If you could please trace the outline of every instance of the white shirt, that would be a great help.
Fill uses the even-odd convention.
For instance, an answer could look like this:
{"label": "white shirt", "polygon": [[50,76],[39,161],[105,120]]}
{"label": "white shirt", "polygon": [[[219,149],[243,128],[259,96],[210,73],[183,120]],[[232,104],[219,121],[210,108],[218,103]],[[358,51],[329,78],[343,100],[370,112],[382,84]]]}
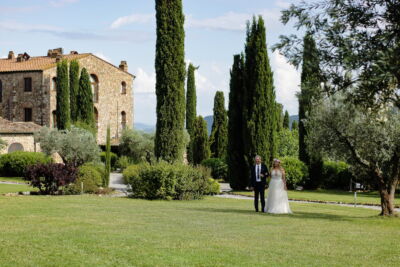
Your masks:
{"label": "white shirt", "polygon": [[257,182],[261,182],[260,173],[261,175],[261,164],[257,164],[256,166],[255,164],[255,170],[256,180]]}

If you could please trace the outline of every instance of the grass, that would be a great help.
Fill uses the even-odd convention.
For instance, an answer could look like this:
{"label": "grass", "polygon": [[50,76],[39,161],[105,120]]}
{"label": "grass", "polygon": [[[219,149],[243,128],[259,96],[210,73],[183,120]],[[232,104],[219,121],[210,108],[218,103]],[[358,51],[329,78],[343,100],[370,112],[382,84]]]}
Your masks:
{"label": "grass", "polygon": [[0,181],[3,182],[12,182],[23,183],[27,183],[27,181],[26,181],[21,177],[0,177]]}
{"label": "grass", "polygon": [[11,193],[23,192],[32,191],[37,191],[37,190],[33,188],[28,185],[10,184],[0,184],[0,194]]}
{"label": "grass", "polygon": [[199,201],[152,201],[92,196],[26,196],[10,197],[0,196],[0,205],[2,209],[0,216],[0,266],[215,266],[398,266],[400,257],[398,252],[400,248],[400,218],[378,218],[378,211],[366,209],[314,204],[290,203],[294,215],[270,215],[252,212],[252,201],[245,200],[210,198]]}
{"label": "grass", "polygon": [[[316,190],[312,191],[308,190],[301,191],[289,190],[288,192],[288,196],[290,199],[301,200],[317,201],[332,202],[339,202],[353,204],[354,202],[354,193],[352,192],[341,191],[331,190]],[[357,204],[365,204],[380,205],[380,197],[378,192],[357,192]],[[231,194],[243,195],[248,196],[254,196],[253,191],[232,191]],[[396,193],[395,204],[398,208],[400,205],[400,195]],[[268,192],[266,190],[266,195]]]}

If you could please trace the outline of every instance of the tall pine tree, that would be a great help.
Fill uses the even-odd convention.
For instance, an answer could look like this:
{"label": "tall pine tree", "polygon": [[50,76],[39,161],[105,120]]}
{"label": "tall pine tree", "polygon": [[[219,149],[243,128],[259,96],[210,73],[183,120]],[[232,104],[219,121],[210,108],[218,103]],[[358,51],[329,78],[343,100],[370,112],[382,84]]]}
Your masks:
{"label": "tall pine tree", "polygon": [[322,80],[321,79],[319,61],[318,53],[315,42],[311,34],[307,33],[304,38],[303,51],[303,55],[301,79],[301,91],[298,97],[299,99],[299,159],[305,163],[308,166],[310,178],[307,187],[312,188],[317,188],[320,186],[322,178],[322,165],[323,163],[320,155],[310,155],[307,151],[305,140],[307,135],[307,130],[304,124],[304,120],[307,119],[307,114],[311,113],[313,100],[320,98],[321,94],[321,90],[320,85]]}
{"label": "tall pine tree", "polygon": [[288,111],[286,109],[283,121],[283,128],[288,129],[289,129],[289,126],[290,120]]}
{"label": "tall pine tree", "polygon": [[270,67],[266,43],[266,37],[264,21],[260,15],[257,20],[254,16],[251,26],[248,22],[247,32],[247,36],[245,48],[245,67],[246,71],[245,80],[246,92],[245,99],[245,114],[247,122],[246,126],[245,145],[245,154],[248,166],[253,165],[254,155],[260,155],[268,166],[270,164],[274,156],[276,148],[276,110],[275,95],[273,83],[273,74]]}
{"label": "tall pine tree", "polygon": [[222,91],[217,91],[215,95],[214,101],[213,116],[213,121],[211,134],[210,139],[210,144],[211,156],[215,158],[220,158],[225,159],[227,146],[227,113],[225,107],[225,102],[224,95]]}
{"label": "tall pine tree", "polygon": [[182,10],[182,0],[156,0],[156,15],[157,33],[155,63],[156,75],[156,85],[157,105],[156,109],[157,119],[155,141],[155,155],[157,159],[162,159],[171,162],[182,160],[184,145],[183,141],[185,112],[185,102],[184,87],[185,79],[184,40],[185,36],[184,29],[184,16]]}
{"label": "tall pine tree", "polygon": [[[186,104],[186,128],[190,137],[191,140],[193,139],[193,133],[194,123],[196,119],[197,114],[196,109],[197,97],[196,97],[195,74],[195,70],[198,69],[191,64],[189,64],[188,71],[187,81]],[[193,157],[192,142],[190,141],[189,145],[187,149],[187,158],[190,163],[193,161]]]}
{"label": "tall pine tree", "polygon": [[70,109],[71,119],[72,123],[76,122],[78,118],[78,108],[77,103],[78,99],[79,81],[79,65],[78,61],[74,60],[73,59],[70,63],[69,75],[70,95]]}
{"label": "tall pine tree", "polygon": [[67,60],[63,60],[57,64],[57,84],[56,82],[57,87],[56,106],[57,128],[61,130],[68,129],[70,128],[70,105],[69,100],[70,96],[69,87],[68,68],[68,64]]}
{"label": "tall pine tree", "polygon": [[85,124],[91,128],[94,128],[94,112],[93,95],[89,75],[86,68],[82,68],[79,83],[78,97],[77,106],[78,106],[77,113],[77,121]]}
{"label": "tall pine tree", "polygon": [[207,124],[205,120],[204,120],[202,116],[198,116],[195,121],[194,125],[193,134],[194,134],[193,139],[193,164],[195,165],[199,164],[204,160],[209,158],[210,156],[210,152],[208,140]]}

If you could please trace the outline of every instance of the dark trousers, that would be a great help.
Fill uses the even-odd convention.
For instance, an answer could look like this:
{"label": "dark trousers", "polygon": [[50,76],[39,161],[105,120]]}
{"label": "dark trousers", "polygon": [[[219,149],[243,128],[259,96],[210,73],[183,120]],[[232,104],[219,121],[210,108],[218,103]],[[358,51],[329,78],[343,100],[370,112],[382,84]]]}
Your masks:
{"label": "dark trousers", "polygon": [[261,211],[263,212],[265,209],[265,184],[261,182],[256,182],[254,189],[254,203],[255,209],[257,212],[259,211],[258,206],[258,199],[260,196],[261,202],[261,207],[262,207]]}

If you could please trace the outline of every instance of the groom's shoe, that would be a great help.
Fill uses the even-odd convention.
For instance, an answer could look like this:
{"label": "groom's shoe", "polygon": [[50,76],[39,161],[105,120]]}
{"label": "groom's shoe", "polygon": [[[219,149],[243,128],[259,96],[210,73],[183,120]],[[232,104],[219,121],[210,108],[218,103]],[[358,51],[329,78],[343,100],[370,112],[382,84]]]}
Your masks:
{"label": "groom's shoe", "polygon": [[259,212],[259,210],[255,210],[255,212]]}

